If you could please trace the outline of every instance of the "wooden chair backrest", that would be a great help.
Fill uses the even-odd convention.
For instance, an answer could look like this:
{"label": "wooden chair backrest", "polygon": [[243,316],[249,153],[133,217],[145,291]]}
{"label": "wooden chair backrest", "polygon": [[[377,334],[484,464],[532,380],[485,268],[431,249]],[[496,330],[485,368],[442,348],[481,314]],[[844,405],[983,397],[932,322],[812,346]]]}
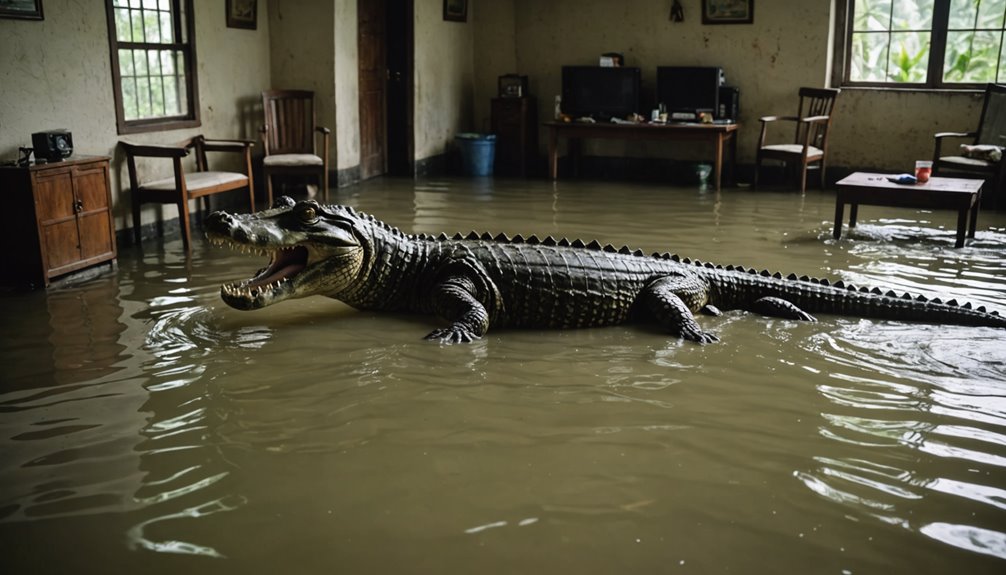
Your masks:
{"label": "wooden chair backrest", "polygon": [[981,117],[977,129],[976,144],[988,144],[1000,146],[1006,146],[1006,85],[989,84],[986,89]]}
{"label": "wooden chair backrest", "polygon": [[316,125],[313,92],[304,90],[269,90],[262,93],[263,108],[265,120],[263,140],[266,155],[279,154],[315,154],[314,130]]}
{"label": "wooden chair backrest", "polygon": [[818,116],[828,116],[827,122],[807,125],[801,123],[797,125],[795,143],[803,143],[804,130],[809,130],[808,139],[810,145],[822,149],[826,147],[828,131],[830,127],[833,109],[840,90],[836,89],[802,87],[799,91],[799,102],[798,117],[803,118]]}

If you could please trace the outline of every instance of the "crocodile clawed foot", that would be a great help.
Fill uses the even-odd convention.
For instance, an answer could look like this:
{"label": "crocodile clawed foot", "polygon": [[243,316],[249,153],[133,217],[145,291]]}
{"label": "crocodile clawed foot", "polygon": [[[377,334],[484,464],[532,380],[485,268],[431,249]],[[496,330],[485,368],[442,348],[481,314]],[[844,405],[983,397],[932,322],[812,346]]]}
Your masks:
{"label": "crocodile clawed foot", "polygon": [[428,334],[424,339],[429,340],[437,341],[448,344],[468,343],[481,338],[465,329],[451,326],[453,327],[437,329]]}
{"label": "crocodile clawed foot", "polygon": [[687,329],[680,332],[681,337],[702,344],[714,343],[719,341],[719,337],[714,334],[696,329]]}

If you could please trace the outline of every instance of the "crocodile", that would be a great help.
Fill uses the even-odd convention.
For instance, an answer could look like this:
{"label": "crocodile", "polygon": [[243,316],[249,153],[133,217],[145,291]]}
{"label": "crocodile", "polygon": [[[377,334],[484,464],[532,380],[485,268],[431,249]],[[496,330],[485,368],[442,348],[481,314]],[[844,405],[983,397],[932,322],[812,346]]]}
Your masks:
{"label": "crocodile", "polygon": [[223,285],[220,292],[225,304],[240,310],[259,309],[289,299],[319,294],[339,300],[357,309],[434,314],[446,322],[425,337],[445,343],[469,342],[485,335],[490,328],[586,328],[646,320],[684,339],[705,343],[719,341],[717,336],[700,328],[695,313],[718,315],[723,310],[740,310],[792,320],[816,321],[812,314],[838,314],[881,319],[1006,328],[1006,319],[996,311],[957,302],[848,285],[842,282],[691,260],[667,253],[646,254],[640,250],[577,240],[469,233],[453,235],[408,234],[367,214],[343,205],[323,205],[311,200],[297,202],[284,195],[267,210],[251,214],[211,213],[204,225],[210,243],[270,257],[270,263],[249,279]]}

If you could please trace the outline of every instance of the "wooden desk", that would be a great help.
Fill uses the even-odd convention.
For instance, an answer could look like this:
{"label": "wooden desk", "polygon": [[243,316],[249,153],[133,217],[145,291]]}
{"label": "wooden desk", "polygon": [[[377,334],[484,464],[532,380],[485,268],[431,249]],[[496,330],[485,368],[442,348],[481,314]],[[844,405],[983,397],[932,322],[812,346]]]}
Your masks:
{"label": "wooden desk", "polygon": [[850,204],[849,228],[856,227],[858,204],[894,207],[910,207],[928,209],[958,210],[957,237],[955,247],[964,247],[966,230],[968,237],[974,238],[980,202],[983,180],[939,177],[932,177],[926,184],[906,185],[893,183],[887,179],[891,174],[856,172],[837,182],[835,221],[833,237],[840,239],[845,203]]}
{"label": "wooden desk", "polygon": [[694,123],[650,124],[633,124],[558,122],[547,122],[543,124],[548,131],[549,143],[549,165],[552,179],[557,179],[558,171],[558,140],[565,137],[569,143],[569,152],[574,161],[574,167],[578,163],[579,143],[581,139],[654,140],[682,140],[703,141],[712,143],[714,147],[713,170],[716,191],[721,189],[724,147],[728,145],[730,154],[730,175],[732,179],[736,156],[736,148],[738,124],[708,124]]}

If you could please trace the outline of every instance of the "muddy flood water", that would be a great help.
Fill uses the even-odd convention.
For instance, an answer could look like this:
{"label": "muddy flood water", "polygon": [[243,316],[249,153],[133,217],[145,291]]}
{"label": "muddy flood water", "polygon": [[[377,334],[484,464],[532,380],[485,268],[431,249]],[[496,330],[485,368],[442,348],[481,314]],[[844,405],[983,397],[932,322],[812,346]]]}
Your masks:
{"label": "muddy flood water", "polygon": [[[698,321],[722,341],[700,346],[640,325],[569,331],[494,331],[473,344],[448,346],[421,339],[440,323],[429,317],[358,312],[324,297],[293,300],[256,312],[233,311],[219,299],[219,285],[250,275],[267,262],[198,241],[187,259],[177,236],[122,251],[116,272],[57,290],[0,295],[0,573],[40,573],[483,573],[683,573],[1006,573],[1006,330],[929,325],[823,315],[813,324],[734,311]],[[838,241],[832,239],[833,193],[723,190],[603,182],[380,179],[333,192],[332,201],[354,206],[410,233],[487,231],[589,239],[723,263],[778,270],[980,304],[1006,314],[1006,214],[982,212],[977,238],[954,250],[955,214],[862,207],[859,227]]]}

